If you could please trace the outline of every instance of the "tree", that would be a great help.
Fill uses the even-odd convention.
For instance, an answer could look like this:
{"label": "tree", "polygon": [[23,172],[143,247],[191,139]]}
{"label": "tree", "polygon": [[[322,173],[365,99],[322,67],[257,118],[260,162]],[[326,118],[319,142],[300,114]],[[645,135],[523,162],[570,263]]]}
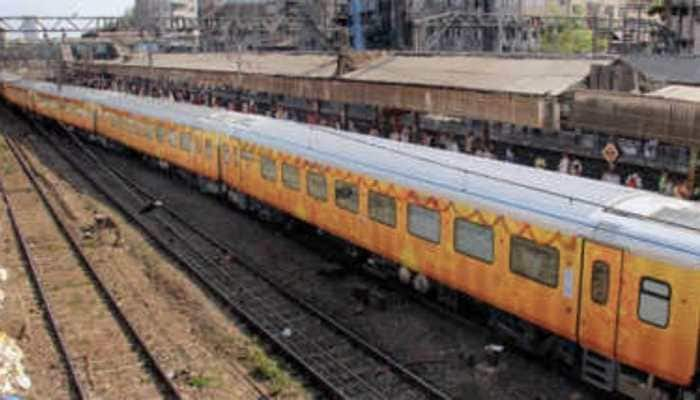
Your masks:
{"label": "tree", "polygon": [[[573,7],[574,17],[570,18],[561,17],[561,12],[553,1],[548,4],[549,14],[556,16],[556,24],[546,27],[541,39],[541,51],[550,53],[571,54],[579,54],[592,53],[593,49],[593,31],[586,25],[586,21],[583,17],[584,12],[581,7]],[[598,37],[598,39],[596,51],[605,51],[607,48],[607,41]]]}

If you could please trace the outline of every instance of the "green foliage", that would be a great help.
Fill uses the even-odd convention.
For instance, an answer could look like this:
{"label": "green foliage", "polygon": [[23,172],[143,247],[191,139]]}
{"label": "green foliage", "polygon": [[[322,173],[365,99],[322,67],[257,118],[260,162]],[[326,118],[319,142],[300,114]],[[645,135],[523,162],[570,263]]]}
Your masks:
{"label": "green foliage", "polygon": [[[541,37],[541,51],[548,53],[555,53],[571,55],[574,54],[584,54],[593,52],[593,32],[584,22],[583,16],[585,15],[585,8],[579,5],[572,6],[572,13],[576,18],[564,18],[558,19],[558,24],[548,27]],[[548,15],[562,17],[561,9],[556,1],[549,1],[547,4]],[[603,52],[607,50],[607,40],[598,37],[596,52]]]}
{"label": "green foliage", "polygon": [[252,347],[249,352],[248,357],[253,365],[255,374],[262,380],[269,381],[271,390],[273,395],[276,395],[288,389],[292,383],[290,378],[285,371],[282,370],[277,362],[266,355],[263,350],[258,347]]}
{"label": "green foliage", "polygon": [[213,381],[213,379],[205,376],[192,376],[188,381],[188,385],[197,389],[203,389],[208,387],[212,385]]}
{"label": "green foliage", "polygon": [[15,171],[13,161],[14,157],[10,151],[8,146],[4,138],[0,142],[0,161],[2,165],[2,175],[9,175]]}
{"label": "green foliage", "polygon": [[[593,50],[593,31],[582,24],[574,21],[565,21],[560,25],[555,27],[551,27],[542,35],[541,44],[541,50],[548,53],[573,54],[580,54],[591,53]],[[596,50],[598,52],[604,52],[607,48],[607,41],[599,37]]]}
{"label": "green foliage", "polygon": [[663,0],[654,0],[649,6],[647,10],[647,14],[650,16],[661,15],[663,14],[665,10],[665,6]]}

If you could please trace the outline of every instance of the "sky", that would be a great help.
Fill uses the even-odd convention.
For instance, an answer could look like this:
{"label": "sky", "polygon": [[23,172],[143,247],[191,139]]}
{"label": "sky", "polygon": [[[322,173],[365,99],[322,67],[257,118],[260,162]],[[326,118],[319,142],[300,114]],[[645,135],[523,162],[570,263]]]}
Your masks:
{"label": "sky", "polygon": [[115,16],[122,15],[127,8],[133,6],[134,0],[0,0],[0,16],[16,16],[27,15],[50,16],[70,16],[76,13],[80,16]]}

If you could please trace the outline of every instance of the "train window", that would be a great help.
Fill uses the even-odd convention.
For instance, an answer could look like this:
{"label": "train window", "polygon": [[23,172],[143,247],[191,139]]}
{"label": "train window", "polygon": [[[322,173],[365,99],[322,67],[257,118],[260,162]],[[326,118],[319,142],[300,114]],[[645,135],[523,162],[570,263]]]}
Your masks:
{"label": "train window", "polygon": [[169,143],[171,147],[176,148],[177,148],[177,133],[173,132],[170,132],[169,135]]}
{"label": "train window", "polygon": [[231,151],[228,145],[224,143],[224,144],[221,145],[221,155],[223,163],[227,164],[230,162],[231,152]]}
{"label": "train window", "polygon": [[489,263],[493,263],[494,257],[494,233],[492,227],[474,223],[465,219],[456,219],[454,225],[454,247],[456,251],[464,255]]}
{"label": "train window", "polygon": [[369,216],[372,220],[391,227],[396,227],[396,200],[392,197],[370,190],[368,198],[368,208]]}
{"label": "train window", "polygon": [[300,176],[299,169],[291,165],[284,163],[282,167],[282,180],[285,187],[298,191],[300,188]]}
{"label": "train window", "polygon": [[356,213],[358,212],[359,204],[359,194],[358,187],[354,184],[343,181],[335,181],[335,202],[338,207]]}
{"label": "train window", "polygon": [[638,315],[640,320],[660,328],[666,328],[669,322],[671,291],[670,286],[664,282],[649,278],[643,278],[641,282],[638,310]]}
{"label": "train window", "polygon": [[307,191],[309,195],[316,200],[327,201],[327,185],[325,176],[315,172],[307,172]]}
{"label": "train window", "polygon": [[192,138],[190,134],[188,133],[182,133],[180,136],[180,148],[185,151],[190,152],[192,149]]}
{"label": "train window", "polygon": [[591,285],[591,300],[601,305],[607,304],[609,292],[610,269],[608,264],[602,261],[595,261],[592,266]]}
{"label": "train window", "polygon": [[213,148],[211,139],[205,139],[204,153],[206,158],[212,158],[213,152]]}
{"label": "train window", "polygon": [[222,160],[224,164],[228,164],[230,161],[231,156],[231,152],[229,146],[226,144],[222,144],[221,150],[222,154]]}
{"label": "train window", "polygon": [[540,245],[530,240],[516,236],[512,236],[510,246],[510,270],[514,273],[537,282],[554,288],[558,286],[559,260],[559,250],[554,247]]}
{"label": "train window", "polygon": [[440,213],[434,210],[413,204],[409,204],[408,209],[408,231],[413,235],[422,239],[438,244],[440,243],[441,235],[441,220]]}
{"label": "train window", "polygon": [[165,137],[163,129],[159,127],[156,132],[156,137],[158,142],[163,143],[165,138],[164,139],[164,135]]}
{"label": "train window", "polygon": [[154,128],[152,127],[147,127],[146,130],[146,136],[148,139],[149,140],[153,140],[154,136]]}
{"label": "train window", "polygon": [[243,160],[246,160],[251,161],[255,159],[255,155],[254,154],[247,151],[242,150],[240,155]]}
{"label": "train window", "polygon": [[276,164],[274,160],[268,157],[261,156],[261,164],[260,162],[261,170],[261,174],[263,178],[269,181],[276,181],[277,177],[277,173]]}

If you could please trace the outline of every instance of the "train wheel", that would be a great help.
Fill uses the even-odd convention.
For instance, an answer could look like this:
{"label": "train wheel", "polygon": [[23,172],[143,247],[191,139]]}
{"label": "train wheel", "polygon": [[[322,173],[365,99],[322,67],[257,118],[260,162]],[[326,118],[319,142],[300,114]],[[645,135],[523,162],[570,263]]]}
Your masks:
{"label": "train wheel", "polygon": [[405,267],[401,267],[399,270],[398,277],[399,277],[399,281],[404,284],[407,285],[411,283],[412,277],[413,275],[411,271]]}
{"label": "train wheel", "polygon": [[422,274],[418,274],[414,277],[413,282],[413,288],[418,292],[422,294],[427,294],[430,290],[431,287],[430,282],[428,278]]}

